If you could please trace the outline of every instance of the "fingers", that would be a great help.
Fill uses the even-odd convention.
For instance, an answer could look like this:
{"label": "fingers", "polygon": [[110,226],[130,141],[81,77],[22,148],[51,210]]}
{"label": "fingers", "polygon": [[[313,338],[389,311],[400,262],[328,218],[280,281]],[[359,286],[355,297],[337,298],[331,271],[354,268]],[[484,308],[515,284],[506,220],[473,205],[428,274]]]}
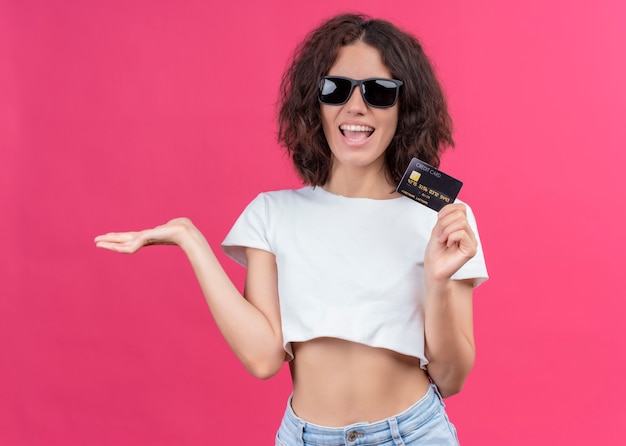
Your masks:
{"label": "fingers", "polygon": [[448,205],[441,209],[438,215],[438,219],[435,228],[436,229],[435,234],[438,239],[441,243],[445,243],[451,233],[462,230],[467,227],[469,228],[466,215],[466,209],[464,205],[460,204],[454,204],[452,205]]}
{"label": "fingers", "polygon": [[125,232],[121,233],[109,233],[97,236],[94,240],[96,247],[110,250],[115,252],[126,253],[135,253],[141,246],[140,237],[138,232]]}
{"label": "fingers", "polygon": [[435,225],[434,234],[439,242],[450,248],[457,246],[462,250],[464,254],[471,257],[475,254],[477,247],[477,242],[474,233],[469,224],[465,205],[458,203],[446,206],[439,212],[437,224]]}
{"label": "fingers", "polygon": [[455,248],[463,257],[467,259],[472,258],[476,254],[477,250],[477,244],[475,238],[471,237],[472,236],[465,231],[456,231],[448,236],[448,238],[445,244],[447,248]]}
{"label": "fingers", "polygon": [[105,234],[95,237],[94,242],[98,243],[98,242],[121,243],[127,242],[131,240],[137,236],[137,232],[123,232],[119,233],[115,232]]}

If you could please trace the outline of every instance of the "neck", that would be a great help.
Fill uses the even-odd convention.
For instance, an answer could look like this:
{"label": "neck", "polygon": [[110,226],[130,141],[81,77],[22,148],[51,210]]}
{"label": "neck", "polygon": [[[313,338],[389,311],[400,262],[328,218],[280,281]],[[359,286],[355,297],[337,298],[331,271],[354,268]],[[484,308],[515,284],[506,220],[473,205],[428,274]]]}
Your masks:
{"label": "neck", "polygon": [[329,180],[322,186],[325,190],[331,193],[351,198],[389,199],[398,197],[400,195],[395,191],[396,185],[388,179],[384,169],[374,171],[370,169],[346,168],[337,168],[332,170]]}

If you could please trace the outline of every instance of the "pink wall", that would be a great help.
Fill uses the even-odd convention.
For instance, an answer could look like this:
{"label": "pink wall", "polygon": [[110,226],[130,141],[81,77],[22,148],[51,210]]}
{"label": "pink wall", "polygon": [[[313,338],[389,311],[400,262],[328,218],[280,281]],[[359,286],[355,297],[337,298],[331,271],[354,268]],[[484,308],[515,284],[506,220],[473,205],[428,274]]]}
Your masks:
{"label": "pink wall", "polygon": [[[218,333],[183,255],[174,248],[152,248],[129,258],[93,248],[92,237],[107,230],[140,229],[183,214],[192,218],[216,248],[243,206],[260,191],[299,185],[275,140],[274,105],[279,77],[291,50],[307,30],[332,13],[353,9],[388,18],[421,37],[445,85],[456,126],[457,149],[445,156],[442,169],[466,182],[461,195],[477,213],[492,279],[475,292],[477,364],[463,393],[448,400],[448,408],[464,445],[615,444],[625,435],[624,285],[619,278],[624,261],[624,154],[626,10],[621,0],[561,2],[532,0],[523,2],[405,1],[335,1],[227,2],[147,0],[80,1],[0,0],[0,444],[7,445],[157,445],[271,444],[290,387],[287,371],[264,383],[247,375]],[[238,285],[245,271],[219,253]]]}

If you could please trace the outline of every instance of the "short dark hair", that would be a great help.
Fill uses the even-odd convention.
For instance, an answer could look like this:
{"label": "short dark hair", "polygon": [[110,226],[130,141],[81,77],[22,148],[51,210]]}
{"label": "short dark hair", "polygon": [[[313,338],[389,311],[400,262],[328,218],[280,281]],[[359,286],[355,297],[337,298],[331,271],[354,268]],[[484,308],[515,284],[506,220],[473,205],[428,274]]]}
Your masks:
{"label": "short dark hair", "polygon": [[403,81],[399,99],[398,123],[395,135],[385,153],[385,164],[389,178],[397,184],[413,156],[437,167],[440,161],[440,155],[447,146],[454,146],[452,135],[452,122],[447,110],[445,97],[430,62],[418,40],[410,34],[401,30],[388,21],[370,18],[362,14],[341,14],[326,21],[309,33],[302,43],[295,50],[289,65],[283,74],[280,90],[278,120],[278,139],[286,148],[300,176],[307,185],[320,186],[328,182],[332,160],[332,155],[322,129],[320,105],[318,101],[318,89],[321,78],[327,73],[335,61],[340,48],[360,41],[379,50],[384,64],[395,78]]}

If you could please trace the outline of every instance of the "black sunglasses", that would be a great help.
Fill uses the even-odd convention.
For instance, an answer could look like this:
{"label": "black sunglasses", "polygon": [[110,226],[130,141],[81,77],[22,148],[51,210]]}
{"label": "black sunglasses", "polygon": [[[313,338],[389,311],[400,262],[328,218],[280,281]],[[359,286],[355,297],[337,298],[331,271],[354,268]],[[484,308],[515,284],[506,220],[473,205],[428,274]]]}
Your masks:
{"label": "black sunglasses", "polygon": [[397,101],[400,88],[403,84],[401,80],[380,78],[370,78],[362,80],[356,80],[349,78],[338,76],[324,76],[320,82],[318,98],[320,102],[324,104],[337,106],[345,104],[349,99],[355,86],[359,86],[363,98],[366,104],[372,107],[381,108],[388,108],[394,106]]}

